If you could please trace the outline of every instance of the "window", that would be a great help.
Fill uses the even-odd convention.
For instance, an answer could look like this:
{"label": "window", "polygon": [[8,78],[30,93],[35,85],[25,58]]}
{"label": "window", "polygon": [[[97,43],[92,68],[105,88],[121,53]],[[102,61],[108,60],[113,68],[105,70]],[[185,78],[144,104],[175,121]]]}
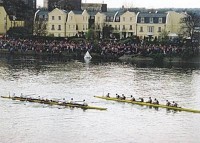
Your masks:
{"label": "window", "polygon": [[160,23],[162,23],[162,18],[159,18],[158,21]]}
{"label": "window", "polygon": [[83,26],[83,30],[85,30],[84,24]]}
{"label": "window", "polygon": [[54,24],[53,26],[52,24],[51,30],[55,30]]}
{"label": "window", "polygon": [[143,27],[140,27],[140,32],[143,32]]}
{"label": "window", "polygon": [[58,30],[61,30],[61,25],[58,25]]}
{"label": "window", "polygon": [[72,15],[71,17],[71,21],[73,19]]}
{"label": "window", "polygon": [[61,20],[61,16],[58,16],[58,19]]}
{"label": "window", "polygon": [[123,21],[125,21],[125,17],[123,17]]}
{"label": "window", "polygon": [[130,17],[130,21],[132,21],[132,17]]}
{"label": "window", "polygon": [[54,20],[54,16],[52,16],[52,20]]}
{"label": "window", "polygon": [[141,23],[144,23],[144,17],[141,17]]}
{"label": "window", "polygon": [[117,25],[115,25],[115,30],[117,30]]}
{"label": "window", "polygon": [[112,22],[113,21],[113,17],[110,17],[110,21]]}
{"label": "window", "polygon": [[130,30],[132,30],[132,25],[130,25]]}
{"label": "window", "polygon": [[120,29],[120,24],[119,26],[119,31]]}
{"label": "window", "polygon": [[152,32],[150,33],[154,32],[154,27],[153,26],[149,26],[148,28],[148,32]]}
{"label": "window", "polygon": [[99,20],[97,21],[100,21],[100,17],[96,18]]}
{"label": "window", "polygon": [[153,23],[153,19],[154,18],[150,17],[150,23]]}
{"label": "window", "polygon": [[120,20],[119,16],[117,17],[116,18],[116,22],[119,22]]}
{"label": "window", "polygon": [[125,30],[125,25],[123,25],[123,30]]}
{"label": "window", "polygon": [[161,27],[158,27],[158,32],[161,32]]}

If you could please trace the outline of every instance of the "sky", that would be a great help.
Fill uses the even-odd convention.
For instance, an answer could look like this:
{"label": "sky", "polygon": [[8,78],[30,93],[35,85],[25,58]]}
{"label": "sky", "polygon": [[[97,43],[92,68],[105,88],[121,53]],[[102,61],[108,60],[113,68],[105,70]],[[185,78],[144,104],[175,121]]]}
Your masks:
{"label": "sky", "polygon": [[[144,7],[147,8],[200,8],[200,0],[82,0],[82,3],[104,3],[108,5],[108,8],[120,8],[123,4],[126,7],[131,8],[135,7],[144,8]],[[43,6],[43,0],[37,0],[37,5],[39,6]]]}

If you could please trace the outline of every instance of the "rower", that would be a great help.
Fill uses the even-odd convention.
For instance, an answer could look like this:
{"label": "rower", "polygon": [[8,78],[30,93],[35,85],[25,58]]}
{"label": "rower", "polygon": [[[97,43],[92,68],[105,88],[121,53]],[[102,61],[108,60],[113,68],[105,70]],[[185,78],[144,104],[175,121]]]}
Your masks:
{"label": "rower", "polygon": [[159,104],[159,101],[155,98],[153,102],[153,104]]}
{"label": "rower", "polygon": [[178,107],[178,105],[174,100],[171,105],[173,107]]}
{"label": "rower", "polygon": [[144,102],[144,99],[140,97],[139,99],[140,101],[138,102]]}
{"label": "rower", "polygon": [[117,94],[116,93],[116,98],[119,99],[121,97]]}
{"label": "rower", "polygon": [[73,99],[72,97],[69,103],[71,104],[75,104],[75,101],[74,103]]}
{"label": "rower", "polygon": [[166,102],[166,106],[171,106],[171,104],[167,99]]}
{"label": "rower", "polygon": [[149,99],[146,103],[152,103],[152,100],[150,96]]}
{"label": "rower", "polygon": [[121,99],[121,100],[125,100],[126,98],[123,93]]}
{"label": "rower", "polygon": [[59,104],[64,104],[66,102],[64,97],[63,99],[58,101]]}
{"label": "rower", "polygon": [[22,92],[20,96],[22,98],[24,98]]}
{"label": "rower", "polygon": [[110,98],[110,93],[109,93],[105,96],[108,98]]}
{"label": "rower", "polygon": [[131,99],[129,100],[134,101],[135,101],[135,99],[131,94]]}
{"label": "rower", "polygon": [[85,100],[84,98],[83,102],[83,106],[88,106],[88,105]]}

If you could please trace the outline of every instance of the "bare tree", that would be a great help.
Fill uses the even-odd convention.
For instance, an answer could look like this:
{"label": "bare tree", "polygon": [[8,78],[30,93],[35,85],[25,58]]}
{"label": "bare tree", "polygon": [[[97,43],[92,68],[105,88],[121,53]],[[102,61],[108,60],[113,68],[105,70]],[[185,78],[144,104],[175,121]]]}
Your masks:
{"label": "bare tree", "polygon": [[185,14],[187,15],[181,19],[183,34],[183,35],[188,37],[189,40],[192,47],[193,47],[194,36],[196,27],[200,26],[200,16],[195,13],[187,13],[189,14]]}
{"label": "bare tree", "polygon": [[34,35],[41,36],[46,36],[47,32],[47,31],[46,27],[47,29],[47,25],[46,21],[38,20],[40,21],[36,21],[34,24],[34,33],[33,31]]}

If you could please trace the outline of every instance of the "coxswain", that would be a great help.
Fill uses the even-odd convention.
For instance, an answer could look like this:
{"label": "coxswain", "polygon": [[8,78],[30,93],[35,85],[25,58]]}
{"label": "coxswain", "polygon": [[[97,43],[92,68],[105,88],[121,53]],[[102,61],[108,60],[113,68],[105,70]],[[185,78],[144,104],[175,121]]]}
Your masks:
{"label": "coxswain", "polygon": [[167,99],[166,102],[166,106],[171,106],[171,104]]}
{"label": "coxswain", "polygon": [[110,93],[109,93],[105,96],[108,98],[110,98]]}
{"label": "coxswain", "polygon": [[121,100],[125,100],[126,98],[123,93],[121,99]]}
{"label": "coxswain", "polygon": [[146,103],[152,103],[152,100],[150,96],[149,99]]}
{"label": "coxswain", "polygon": [[116,93],[116,98],[119,99],[121,97],[117,94]]}
{"label": "coxswain", "polygon": [[138,102],[144,102],[144,99],[140,97],[139,99],[140,101]]}
{"label": "coxswain", "polygon": [[85,100],[84,98],[83,102],[83,106],[88,106],[88,105]]}
{"label": "coxswain", "polygon": [[131,94],[131,99],[129,100],[134,101],[135,101],[135,99]]}
{"label": "coxswain", "polygon": [[159,104],[159,101],[155,98],[153,102],[153,104]]}

